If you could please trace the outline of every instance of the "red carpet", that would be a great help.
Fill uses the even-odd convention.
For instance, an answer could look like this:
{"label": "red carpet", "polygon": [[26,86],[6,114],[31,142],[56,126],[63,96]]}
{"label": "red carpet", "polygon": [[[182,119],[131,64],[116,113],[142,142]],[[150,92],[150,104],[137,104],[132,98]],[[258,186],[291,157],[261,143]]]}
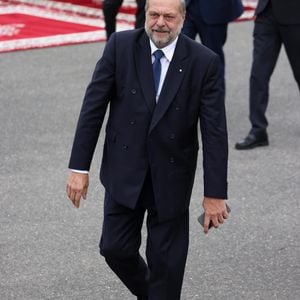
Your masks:
{"label": "red carpet", "polygon": [[[0,53],[12,51],[55,46],[88,42],[105,41],[104,23],[100,0],[4,0],[0,0]],[[118,15],[117,26],[117,30],[122,30],[132,28],[134,23],[136,5],[134,0],[124,0],[122,7]],[[253,9],[256,4],[256,0],[245,0],[246,11],[240,20],[244,20],[253,19]]]}

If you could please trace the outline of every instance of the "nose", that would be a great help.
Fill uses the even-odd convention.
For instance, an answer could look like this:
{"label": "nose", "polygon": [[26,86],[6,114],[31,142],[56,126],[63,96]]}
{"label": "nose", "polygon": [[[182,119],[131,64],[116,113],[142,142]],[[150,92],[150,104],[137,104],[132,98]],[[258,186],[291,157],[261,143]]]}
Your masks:
{"label": "nose", "polygon": [[164,27],[165,23],[164,16],[162,15],[161,14],[157,20],[157,24],[156,22],[157,25],[162,27],[163,25]]}

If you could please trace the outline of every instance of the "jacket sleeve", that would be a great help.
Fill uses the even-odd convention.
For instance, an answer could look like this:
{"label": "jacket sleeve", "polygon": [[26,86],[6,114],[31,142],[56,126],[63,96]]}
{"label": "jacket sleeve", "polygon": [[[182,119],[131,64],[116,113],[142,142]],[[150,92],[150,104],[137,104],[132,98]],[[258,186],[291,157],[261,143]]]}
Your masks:
{"label": "jacket sleeve", "polygon": [[115,34],[113,34],[106,45],[102,56],[96,65],[91,81],[88,86],[84,97],[77,125],[69,165],[69,169],[84,170],[89,170],[92,159],[99,135],[110,99],[110,96],[113,91],[115,76]]}
{"label": "jacket sleeve", "polygon": [[228,140],[224,100],[225,96],[224,85],[222,82],[221,65],[219,58],[215,55],[209,66],[206,76],[201,100],[200,117],[200,127],[202,139],[203,155],[204,188],[204,195],[208,197],[227,199],[227,175],[228,153]]}

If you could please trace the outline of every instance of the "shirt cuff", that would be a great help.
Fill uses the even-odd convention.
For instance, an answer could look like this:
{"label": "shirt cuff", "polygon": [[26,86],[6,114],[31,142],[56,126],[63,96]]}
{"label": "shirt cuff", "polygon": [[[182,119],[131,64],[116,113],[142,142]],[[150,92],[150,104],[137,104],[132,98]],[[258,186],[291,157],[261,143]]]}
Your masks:
{"label": "shirt cuff", "polygon": [[71,169],[72,172],[83,174],[88,174],[89,172],[85,170],[81,170]]}

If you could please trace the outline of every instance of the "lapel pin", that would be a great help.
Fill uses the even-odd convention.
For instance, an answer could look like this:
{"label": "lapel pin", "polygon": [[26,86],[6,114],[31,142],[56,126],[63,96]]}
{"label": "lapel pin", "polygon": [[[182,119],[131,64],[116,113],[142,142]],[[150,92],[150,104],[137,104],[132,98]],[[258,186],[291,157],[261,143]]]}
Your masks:
{"label": "lapel pin", "polygon": [[179,69],[180,74],[183,70],[181,69]]}

